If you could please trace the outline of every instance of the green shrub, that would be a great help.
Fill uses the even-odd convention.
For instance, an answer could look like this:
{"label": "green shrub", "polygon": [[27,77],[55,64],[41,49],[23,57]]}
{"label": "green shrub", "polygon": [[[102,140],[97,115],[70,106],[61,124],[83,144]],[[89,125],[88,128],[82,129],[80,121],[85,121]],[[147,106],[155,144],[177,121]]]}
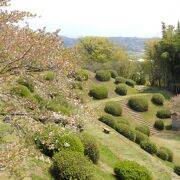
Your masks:
{"label": "green shrub", "polygon": [[165,147],[160,147],[160,149],[166,151],[167,155],[168,153],[168,157],[167,161],[172,162],[173,162],[173,152],[169,149]]}
{"label": "green shrub", "polygon": [[82,143],[81,143],[80,139],[73,134],[63,134],[59,126],[50,126],[43,129],[43,130],[36,133],[34,137],[35,142],[37,146],[41,149],[43,153],[51,157],[52,157],[54,153],[60,151],[64,150],[69,151],[77,151],[82,153],[84,152],[84,148]]}
{"label": "green shrub", "polygon": [[139,144],[143,141],[148,140],[148,136],[143,133],[139,132],[141,131],[136,131],[136,137],[135,141],[138,145]]}
{"label": "green shrub", "polygon": [[153,94],[151,101],[152,99],[152,102],[158,105],[163,105],[164,101],[164,96],[161,94],[155,94],[154,96]]}
{"label": "green shrub", "polygon": [[114,172],[118,179],[125,180],[153,180],[152,173],[145,167],[141,165],[140,165],[134,161],[129,161],[125,160],[127,161],[121,161],[117,163],[114,169]]}
{"label": "green shrub", "polygon": [[139,125],[135,128],[138,132],[139,131],[144,134],[148,136],[150,135],[150,130],[148,126],[143,125]]}
{"label": "green shrub", "polygon": [[12,93],[19,96],[24,97],[28,97],[32,96],[31,92],[26,86],[22,85],[18,85],[18,86],[13,87],[11,90]]}
{"label": "green shrub", "polygon": [[158,130],[163,130],[164,128],[164,124],[163,120],[156,120],[154,124],[154,127]]}
{"label": "green shrub", "polygon": [[98,160],[99,160],[100,154],[97,144],[96,140],[91,136],[87,134],[83,133],[80,136],[81,142],[83,143],[84,147],[84,155],[88,156],[89,159],[95,164],[97,164]]}
{"label": "green shrub", "polygon": [[111,75],[109,71],[107,70],[100,70],[96,72],[96,76],[95,76],[97,80],[102,81],[109,81],[111,79]]}
{"label": "green shrub", "polygon": [[144,112],[148,110],[148,102],[145,98],[137,97],[133,97],[129,99],[128,104],[130,107],[131,108],[136,111],[140,112]]}
{"label": "green shrub", "polygon": [[34,92],[34,84],[32,80],[28,78],[26,78],[22,77],[18,79],[17,82],[19,84],[25,86],[32,92]]}
{"label": "green shrub", "polygon": [[148,140],[144,140],[146,141],[142,141],[140,144],[141,148],[145,150],[146,151],[151,154],[155,154],[157,151],[157,146],[155,144]]}
{"label": "green shrub", "polygon": [[167,159],[168,161],[168,154],[166,150],[160,148],[157,152],[156,155],[161,159],[166,161]]}
{"label": "green shrub", "polygon": [[115,82],[116,84],[123,83],[123,84],[126,83],[126,79],[122,77],[119,76],[115,78]]}
{"label": "green shrub", "polygon": [[89,95],[95,98],[96,99],[103,99],[108,97],[108,91],[106,87],[102,86],[94,86],[91,90],[90,88]]}
{"label": "green shrub", "polygon": [[179,176],[180,176],[180,165],[176,165],[174,168],[174,172]]}
{"label": "green shrub", "polygon": [[165,110],[159,110],[156,115],[157,117],[163,119],[170,118],[171,116],[171,112],[169,110],[163,109]]}
{"label": "green shrub", "polygon": [[131,87],[134,87],[136,83],[132,80],[130,79],[126,79],[126,84]]}
{"label": "green shrub", "polygon": [[44,75],[44,79],[48,81],[53,81],[55,79],[56,75],[54,72],[49,71],[48,73],[47,71]]}
{"label": "green shrub", "polygon": [[116,78],[118,75],[117,71],[115,70],[109,70],[110,73],[112,78]]}
{"label": "green shrub", "polygon": [[122,108],[120,104],[116,102],[109,102],[107,103],[106,104],[104,110],[105,112],[111,114],[115,116],[121,116],[122,114]]}
{"label": "green shrub", "polygon": [[74,82],[71,84],[73,89],[78,89],[83,90],[83,86],[81,82]]}
{"label": "green shrub", "polygon": [[128,126],[124,124],[119,124],[121,123],[117,124],[115,130],[116,128],[116,131],[120,133],[120,134],[124,136],[130,140],[134,142],[135,140],[136,135],[134,130],[132,129]]}
{"label": "green shrub", "polygon": [[114,129],[115,129],[117,125],[117,121],[112,117],[114,116],[108,115],[103,115],[103,116],[99,118],[99,122],[100,121],[104,123]]}
{"label": "green shrub", "polygon": [[71,78],[72,76],[75,80],[80,81],[87,81],[89,77],[88,72],[87,70],[82,70],[84,69],[81,70],[77,72],[72,73],[70,76]]}
{"label": "green shrub", "polygon": [[125,84],[118,84],[116,87],[115,92],[120,95],[126,95],[127,93],[127,89]]}
{"label": "green shrub", "polygon": [[55,175],[56,179],[69,180],[74,179],[85,180],[89,180],[93,179],[93,170],[94,170],[91,162],[84,156],[80,153],[76,152],[71,152],[61,151],[63,152],[56,153],[53,157],[53,171]]}

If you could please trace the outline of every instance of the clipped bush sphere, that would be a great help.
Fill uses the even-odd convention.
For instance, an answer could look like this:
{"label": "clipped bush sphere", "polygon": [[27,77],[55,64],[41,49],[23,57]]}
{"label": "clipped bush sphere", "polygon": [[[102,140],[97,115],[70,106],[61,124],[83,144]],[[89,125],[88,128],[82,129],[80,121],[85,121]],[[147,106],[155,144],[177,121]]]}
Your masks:
{"label": "clipped bush sphere", "polygon": [[148,136],[150,135],[150,130],[148,126],[142,125],[138,125],[135,129],[140,132]]}
{"label": "clipped bush sphere", "polygon": [[119,76],[115,78],[115,82],[116,84],[123,83],[123,84],[126,83],[126,79],[120,76]]}
{"label": "clipped bush sphere", "polygon": [[148,142],[146,139],[144,142],[143,140],[140,144],[141,148],[145,150],[146,151],[151,154],[155,154],[157,151],[157,146],[155,144],[148,140]]}
{"label": "clipped bush sphere", "polygon": [[105,112],[115,116],[121,116],[122,114],[122,108],[120,104],[116,102],[108,102],[105,106],[104,110]]}
{"label": "clipped bush sphere", "polygon": [[67,180],[74,179],[85,180],[89,180],[93,179],[93,170],[94,170],[91,162],[82,154],[78,152],[68,151],[61,151],[63,152],[59,152],[54,155],[52,161],[53,159],[53,171],[56,178],[57,179]]}
{"label": "clipped bush sphere", "polygon": [[173,162],[173,152],[169,149],[165,147],[160,147],[161,150],[165,151],[168,155],[167,161],[172,162]]}
{"label": "clipped bush sphere", "polygon": [[115,92],[120,95],[127,95],[127,89],[125,84],[118,84],[116,87]]}
{"label": "clipped bush sphere", "polygon": [[116,78],[118,75],[117,71],[115,70],[109,70],[110,73],[112,78]]}
{"label": "clipped bush sphere", "polygon": [[80,135],[81,142],[83,143],[84,147],[84,155],[88,156],[89,159],[95,164],[97,164],[98,160],[99,160],[100,154],[97,144],[96,140],[91,136],[87,134],[84,133]]}
{"label": "clipped bush sphere", "polygon": [[142,143],[141,142],[146,140],[147,141],[148,140],[148,136],[143,133],[142,133],[139,131],[135,131],[136,133],[136,137],[135,142],[138,144]]}
{"label": "clipped bush sphere", "polygon": [[145,98],[137,97],[133,97],[129,99],[128,104],[130,107],[131,108],[136,111],[140,112],[144,112],[148,110],[148,102]]}
{"label": "clipped bush sphere", "polygon": [[127,161],[121,161],[117,163],[114,169],[114,172],[118,179],[125,180],[153,180],[152,173],[145,167],[141,165],[140,165],[134,161],[129,161],[125,160]]}
{"label": "clipped bush sphere", "polygon": [[180,176],[180,165],[176,165],[174,168],[174,172],[179,176]]}
{"label": "clipped bush sphere", "polygon": [[21,97],[30,97],[32,95],[30,90],[25,86],[23,85],[19,85],[17,86],[12,88],[11,91],[12,93]]}
{"label": "clipped bush sphere", "polygon": [[164,124],[163,120],[156,120],[154,124],[154,127],[158,130],[163,130],[164,128]]}
{"label": "clipped bush sphere", "polygon": [[170,118],[171,116],[171,112],[169,110],[163,109],[165,110],[159,110],[156,115],[157,117],[163,119]]}
{"label": "clipped bush sphere", "polygon": [[109,71],[107,70],[100,70],[96,72],[96,76],[95,76],[97,80],[102,81],[109,81],[111,79],[111,75]]}
{"label": "clipped bush sphere", "polygon": [[156,94],[152,96],[152,99],[151,99],[153,103],[159,105],[163,105],[164,103],[164,96],[160,94]]}
{"label": "clipped bush sphere", "polygon": [[114,129],[115,129],[117,125],[117,121],[112,117],[114,116],[108,115],[104,115],[100,117],[99,120],[100,121],[104,123]]}
{"label": "clipped bush sphere", "polygon": [[126,82],[127,85],[131,87],[134,87],[136,83],[134,83],[136,82],[130,79],[127,79]]}
{"label": "clipped bush sphere", "polygon": [[168,154],[166,150],[160,148],[157,152],[156,155],[161,159],[166,161],[167,159],[168,161]]}
{"label": "clipped bush sphere", "polygon": [[106,87],[102,86],[94,86],[91,90],[90,88],[89,94],[90,96],[96,99],[103,99],[108,97],[108,91]]}
{"label": "clipped bush sphere", "polygon": [[24,77],[20,78],[17,80],[18,85],[19,84],[25,86],[32,92],[34,92],[34,84],[32,80],[28,78],[22,78]]}
{"label": "clipped bush sphere", "polygon": [[47,71],[44,75],[44,79],[48,81],[53,81],[55,79],[56,75],[54,72],[49,71],[48,73]]}

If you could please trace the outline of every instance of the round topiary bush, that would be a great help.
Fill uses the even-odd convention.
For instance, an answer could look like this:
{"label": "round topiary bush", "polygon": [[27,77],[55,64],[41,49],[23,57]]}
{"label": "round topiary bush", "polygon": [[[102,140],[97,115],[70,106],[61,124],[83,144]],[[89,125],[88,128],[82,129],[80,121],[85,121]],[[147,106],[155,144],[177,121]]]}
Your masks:
{"label": "round topiary bush", "polygon": [[133,161],[129,161],[125,160],[127,161],[121,161],[117,163],[114,169],[114,172],[118,179],[127,180],[153,180],[152,173],[145,167]]}
{"label": "round topiary bush", "polygon": [[163,120],[156,120],[154,124],[154,127],[158,130],[163,130],[164,128],[164,124]]}
{"label": "round topiary bush", "polygon": [[167,159],[168,161],[168,154],[166,150],[160,148],[157,152],[156,155],[161,159],[166,161]]}
{"label": "round topiary bush", "polygon": [[31,92],[26,86],[22,85],[18,85],[18,86],[13,87],[11,90],[12,93],[21,97],[28,97],[32,96]]}
{"label": "round topiary bush", "polygon": [[136,111],[140,112],[144,112],[148,110],[148,102],[145,98],[137,97],[133,97],[129,99],[128,104],[130,107],[131,108]]}
{"label": "round topiary bush", "polygon": [[118,84],[116,87],[115,92],[120,95],[127,95],[127,89],[125,84]]}
{"label": "round topiary bush", "polygon": [[100,121],[113,128],[114,130],[116,128],[117,122],[113,117],[114,116],[108,115],[103,115],[103,116],[99,118],[99,122]]}
{"label": "round topiary bush", "polygon": [[28,78],[26,78],[22,77],[18,79],[17,82],[19,84],[25,86],[32,92],[34,92],[34,84],[32,80]]}
{"label": "round topiary bush", "polygon": [[122,114],[122,108],[120,104],[116,102],[110,102],[106,103],[104,110],[105,112],[115,116],[121,116]]}
{"label": "round topiary bush", "polygon": [[96,140],[91,136],[87,134],[83,133],[80,136],[81,142],[83,143],[84,147],[84,155],[88,156],[89,159],[95,164],[97,164],[98,160],[99,160],[100,154],[97,144]]}
{"label": "round topiary bush", "polygon": [[140,144],[141,148],[145,150],[146,151],[151,154],[155,154],[157,151],[157,146],[155,144],[148,140],[148,142],[146,139],[144,142],[143,140]]}
{"label": "round topiary bush", "polygon": [[108,91],[106,87],[102,86],[94,86],[91,90],[90,88],[89,94],[90,96],[96,99],[103,99],[108,97]]}
{"label": "round topiary bush", "polygon": [[96,72],[96,76],[95,76],[97,80],[102,81],[109,81],[111,79],[111,75],[109,71],[107,70],[100,70]]}
{"label": "round topiary bush", "polygon": [[56,76],[55,72],[54,72],[48,71],[50,72],[46,72],[44,75],[44,79],[48,81],[53,81],[54,80]]}
{"label": "round topiary bush", "polygon": [[164,103],[164,96],[161,94],[157,94],[153,95],[151,100],[152,100],[153,103],[159,105],[163,105]]}
{"label": "round topiary bush", "polygon": [[93,171],[94,169],[91,162],[82,154],[78,152],[68,151],[63,151],[56,153],[53,157],[53,164],[52,168],[55,178],[58,179],[68,180],[73,179],[85,180],[89,180],[93,179]]}
{"label": "round topiary bush", "polygon": [[171,116],[171,112],[169,110],[163,109],[165,110],[159,110],[156,115],[157,117],[163,119],[170,118]]}
{"label": "round topiary bush", "polygon": [[136,82],[130,79],[126,79],[126,84],[131,87],[134,87],[136,83],[134,83]]}
{"label": "round topiary bush", "polygon": [[126,83],[126,79],[120,76],[119,76],[115,78],[115,84],[124,83]]}
{"label": "round topiary bush", "polygon": [[116,78],[118,75],[117,71],[115,70],[109,70],[110,73],[112,78]]}
{"label": "round topiary bush", "polygon": [[143,133],[142,133],[139,131],[135,131],[136,135],[135,143],[136,142],[138,144],[142,143],[141,142],[146,140],[147,141],[148,140],[148,136]]}
{"label": "round topiary bush", "polygon": [[180,176],[180,165],[175,165],[174,170],[175,173],[179,176]]}
{"label": "round topiary bush", "polygon": [[169,149],[165,147],[160,147],[160,149],[166,151],[167,155],[168,153],[168,157],[167,161],[172,162],[173,162],[173,152]]}
{"label": "round topiary bush", "polygon": [[138,132],[139,131],[144,134],[148,136],[150,135],[150,130],[148,126],[143,125],[139,125],[135,128]]}

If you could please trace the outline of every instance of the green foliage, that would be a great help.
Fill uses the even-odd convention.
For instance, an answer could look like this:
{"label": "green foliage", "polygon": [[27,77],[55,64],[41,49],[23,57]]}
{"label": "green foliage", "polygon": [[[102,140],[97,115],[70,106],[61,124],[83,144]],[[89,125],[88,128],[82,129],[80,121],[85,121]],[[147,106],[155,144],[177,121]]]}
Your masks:
{"label": "green foliage", "polygon": [[170,110],[169,110],[163,109],[165,110],[161,110],[157,111],[156,117],[157,116],[159,118],[163,119],[170,118],[171,117],[171,113]]}
{"label": "green foliage", "polygon": [[110,73],[112,78],[116,78],[118,75],[117,71],[115,70],[109,70]]}
{"label": "green foliage", "polygon": [[129,99],[128,104],[130,107],[131,108],[136,111],[140,112],[144,112],[148,110],[148,102],[145,98],[137,97],[133,97]]}
{"label": "green foliage", "polygon": [[109,71],[107,70],[98,70],[100,71],[96,71],[96,76],[95,76],[97,80],[102,81],[109,81],[111,79],[111,75]]}
{"label": "green foliage", "polygon": [[88,156],[89,159],[95,164],[97,164],[100,156],[100,154],[97,144],[96,140],[91,136],[87,134],[83,133],[80,136],[81,142],[83,143],[84,147],[84,155]]}
{"label": "green foliage", "polygon": [[180,176],[180,165],[175,165],[174,170],[175,173],[179,176]]}
{"label": "green foliage", "polygon": [[152,173],[145,167],[141,165],[140,165],[134,161],[129,161],[125,160],[127,161],[121,161],[117,163],[114,169],[114,172],[118,179],[125,180],[153,180]]}
{"label": "green foliage", "polygon": [[71,84],[73,89],[78,89],[83,90],[83,86],[81,82],[74,82]]}
{"label": "green foliage", "polygon": [[157,152],[156,155],[161,159],[166,161],[167,159],[168,161],[168,154],[166,150],[160,148]]}
{"label": "green foliage", "polygon": [[28,97],[32,96],[31,92],[26,86],[22,85],[18,85],[14,87],[11,89],[11,91],[12,93],[21,97]]}
{"label": "green foliage", "polygon": [[119,76],[115,78],[115,82],[116,84],[123,83],[123,84],[126,83],[126,79],[120,76]]}
{"label": "green foliage", "polygon": [[80,153],[78,152],[71,152],[61,151],[63,152],[56,153],[53,157],[53,170],[56,178],[59,179],[67,180],[74,179],[85,180],[89,180],[93,179],[93,172],[94,170],[92,165],[90,161]]}
{"label": "green foliage", "polygon": [[54,72],[49,71],[48,73],[47,71],[44,75],[44,79],[48,81],[53,81],[55,79],[56,75]]}
{"label": "green foliage", "polygon": [[140,132],[148,136],[150,135],[150,130],[148,126],[142,125],[138,125],[135,129]]}
{"label": "green foliage", "polygon": [[75,80],[80,81],[87,81],[89,77],[88,71],[83,69],[80,70],[80,71],[72,73],[71,75]]}
{"label": "green foliage", "polygon": [[91,90],[90,88],[89,94],[90,96],[96,99],[103,99],[108,97],[108,91],[106,87],[104,86],[94,86]]}
{"label": "green foliage", "polygon": [[111,114],[115,116],[121,116],[122,114],[122,108],[120,104],[116,102],[109,102],[107,103],[106,104],[104,110],[105,112]]}
{"label": "green foliage", "polygon": [[163,130],[164,128],[164,124],[163,120],[156,120],[154,124],[154,127],[158,130]]}
{"label": "green foliage", "polygon": [[118,84],[116,87],[115,92],[120,95],[126,95],[127,93],[127,89],[125,84]]}
{"label": "green foliage", "polygon": [[165,147],[160,147],[161,150],[165,151],[168,155],[167,161],[172,162],[173,162],[173,152],[169,149]]}
{"label": "green foliage", "polygon": [[104,115],[100,117],[99,120],[100,121],[104,123],[114,129],[115,129],[117,125],[117,121],[112,117],[114,116],[108,115]]}
{"label": "green foliage", "polygon": [[131,87],[134,87],[136,83],[132,80],[130,79],[126,79],[126,84]]}
{"label": "green foliage", "polygon": [[59,126],[48,126],[41,131],[37,132],[34,137],[34,140],[37,146],[41,149],[43,153],[51,157],[52,157],[54,153],[60,151],[64,150],[69,151],[76,151],[82,153],[84,152],[84,148],[83,145],[78,137],[77,138],[75,134],[63,134]]}
{"label": "green foliage", "polygon": [[26,78],[22,77],[18,79],[17,82],[19,84],[25,86],[32,92],[34,92],[34,84],[32,80],[28,78]]}
{"label": "green foliage", "polygon": [[146,141],[142,141],[140,144],[140,147],[146,151],[151,154],[155,154],[157,151],[157,146],[155,144],[148,140],[144,140]]}
{"label": "green foliage", "polygon": [[153,94],[151,101],[152,99],[152,102],[158,105],[163,105],[164,101],[164,96],[161,94],[155,94],[154,96]]}
{"label": "green foliage", "polygon": [[138,144],[142,143],[141,142],[146,140],[147,141],[148,140],[148,136],[143,133],[139,131],[136,131],[136,137],[135,142]]}

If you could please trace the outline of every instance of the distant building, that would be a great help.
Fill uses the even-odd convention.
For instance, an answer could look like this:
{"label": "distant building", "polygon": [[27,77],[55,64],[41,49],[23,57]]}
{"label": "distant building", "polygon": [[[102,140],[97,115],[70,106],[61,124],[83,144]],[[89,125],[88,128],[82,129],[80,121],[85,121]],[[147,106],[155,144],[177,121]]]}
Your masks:
{"label": "distant building", "polygon": [[176,130],[180,130],[180,113],[173,113],[172,116],[172,129]]}

